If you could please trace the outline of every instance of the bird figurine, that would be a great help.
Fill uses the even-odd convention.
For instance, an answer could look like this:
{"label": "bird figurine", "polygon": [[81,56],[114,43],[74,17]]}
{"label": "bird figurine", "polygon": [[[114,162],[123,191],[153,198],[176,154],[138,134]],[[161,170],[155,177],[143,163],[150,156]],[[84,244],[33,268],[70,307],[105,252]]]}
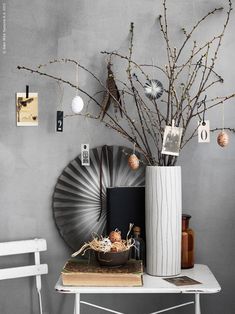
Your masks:
{"label": "bird figurine", "polygon": [[111,62],[108,62],[107,68],[108,72],[108,76],[106,81],[106,85],[107,91],[106,89],[105,94],[101,104],[101,121],[104,119],[105,115],[109,108],[111,103],[113,103],[115,110],[116,113],[118,110],[119,109],[121,117],[123,116],[122,111],[122,104],[121,97],[114,78],[114,75],[111,68],[112,65]]}
{"label": "bird figurine", "polygon": [[229,137],[227,133],[224,130],[220,132],[217,137],[217,141],[218,145],[222,147],[226,147],[228,145],[229,141]]}

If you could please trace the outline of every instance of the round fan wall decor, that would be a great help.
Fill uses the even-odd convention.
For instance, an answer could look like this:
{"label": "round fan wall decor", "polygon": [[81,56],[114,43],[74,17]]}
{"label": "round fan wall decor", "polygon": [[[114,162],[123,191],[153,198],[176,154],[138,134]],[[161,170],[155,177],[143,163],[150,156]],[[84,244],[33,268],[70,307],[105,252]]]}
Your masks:
{"label": "round fan wall decor", "polygon": [[145,183],[145,168],[142,163],[137,171],[132,171],[128,165],[128,156],[132,154],[132,150],[128,148],[120,146],[104,146],[90,149],[90,166],[81,166],[81,155],[77,156],[74,160],[70,162],[59,177],[53,195],[53,211],[55,222],[60,234],[67,244],[74,250],[78,250],[84,243],[90,239],[92,234],[104,234],[106,225],[106,187],[125,186],[143,186]]}

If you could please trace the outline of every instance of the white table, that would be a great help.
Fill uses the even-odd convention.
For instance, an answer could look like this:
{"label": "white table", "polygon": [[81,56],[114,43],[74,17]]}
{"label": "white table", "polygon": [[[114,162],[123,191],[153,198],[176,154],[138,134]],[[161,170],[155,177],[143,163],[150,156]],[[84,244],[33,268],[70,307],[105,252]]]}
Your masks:
{"label": "white table", "polygon": [[177,308],[193,304],[195,304],[195,314],[201,314],[200,305],[200,294],[207,294],[216,293],[220,291],[221,287],[212,273],[209,268],[205,265],[196,264],[194,268],[187,270],[182,270],[181,276],[187,276],[198,281],[203,284],[192,285],[188,286],[176,286],[164,280],[160,277],[156,277],[145,274],[143,276],[143,286],[139,287],[93,287],[71,286],[64,286],[60,277],[55,286],[55,290],[61,293],[75,294],[74,314],[80,314],[80,303],[97,308],[102,309],[106,312],[114,313],[119,314],[126,314],[110,309],[106,308],[86,302],[80,300],[80,294],[93,294],[91,293],[99,294],[107,294],[111,293],[115,294],[132,293],[130,294],[157,293],[179,293],[194,294],[195,301],[193,301],[178,305],[151,313],[149,314],[154,314],[166,312]]}

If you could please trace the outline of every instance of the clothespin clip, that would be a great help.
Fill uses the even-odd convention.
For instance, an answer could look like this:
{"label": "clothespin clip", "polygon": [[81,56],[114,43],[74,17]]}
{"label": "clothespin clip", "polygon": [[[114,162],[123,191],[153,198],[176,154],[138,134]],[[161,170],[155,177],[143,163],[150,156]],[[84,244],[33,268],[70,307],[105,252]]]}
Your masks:
{"label": "clothespin clip", "polygon": [[29,85],[26,85],[26,98],[29,98]]}

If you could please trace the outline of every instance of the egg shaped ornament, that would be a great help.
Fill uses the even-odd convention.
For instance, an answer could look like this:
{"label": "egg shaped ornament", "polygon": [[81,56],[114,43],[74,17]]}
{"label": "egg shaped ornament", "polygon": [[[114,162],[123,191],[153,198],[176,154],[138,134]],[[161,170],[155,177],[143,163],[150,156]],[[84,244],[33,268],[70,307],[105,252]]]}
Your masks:
{"label": "egg shaped ornament", "polygon": [[128,159],[128,163],[129,167],[133,170],[137,170],[139,168],[140,164],[138,157],[134,154],[133,154],[131,155],[130,155]]}
{"label": "egg shaped ornament", "polygon": [[226,147],[229,143],[229,138],[228,134],[224,131],[222,131],[218,134],[217,139],[217,141],[218,145],[222,147]]}
{"label": "egg shaped ornament", "polygon": [[104,239],[100,240],[99,245],[101,250],[105,252],[109,252],[111,249],[112,243],[109,238],[102,238]]}
{"label": "egg shaped ornament", "polygon": [[145,93],[145,94],[148,98],[152,100],[160,98],[162,95],[164,90],[163,85],[159,80],[153,79],[145,83],[144,87]]}
{"label": "egg shaped ornament", "polygon": [[81,112],[84,106],[84,104],[83,99],[79,96],[78,95],[73,98],[71,106],[72,108],[73,113],[77,114]]}
{"label": "egg shaped ornament", "polygon": [[111,248],[111,252],[119,252],[124,251],[125,247],[121,241],[119,242],[115,242],[113,243],[113,247]]}
{"label": "egg shaped ornament", "polygon": [[116,242],[120,242],[121,240],[121,232],[116,230],[115,231],[111,231],[109,235],[109,238],[112,243]]}

